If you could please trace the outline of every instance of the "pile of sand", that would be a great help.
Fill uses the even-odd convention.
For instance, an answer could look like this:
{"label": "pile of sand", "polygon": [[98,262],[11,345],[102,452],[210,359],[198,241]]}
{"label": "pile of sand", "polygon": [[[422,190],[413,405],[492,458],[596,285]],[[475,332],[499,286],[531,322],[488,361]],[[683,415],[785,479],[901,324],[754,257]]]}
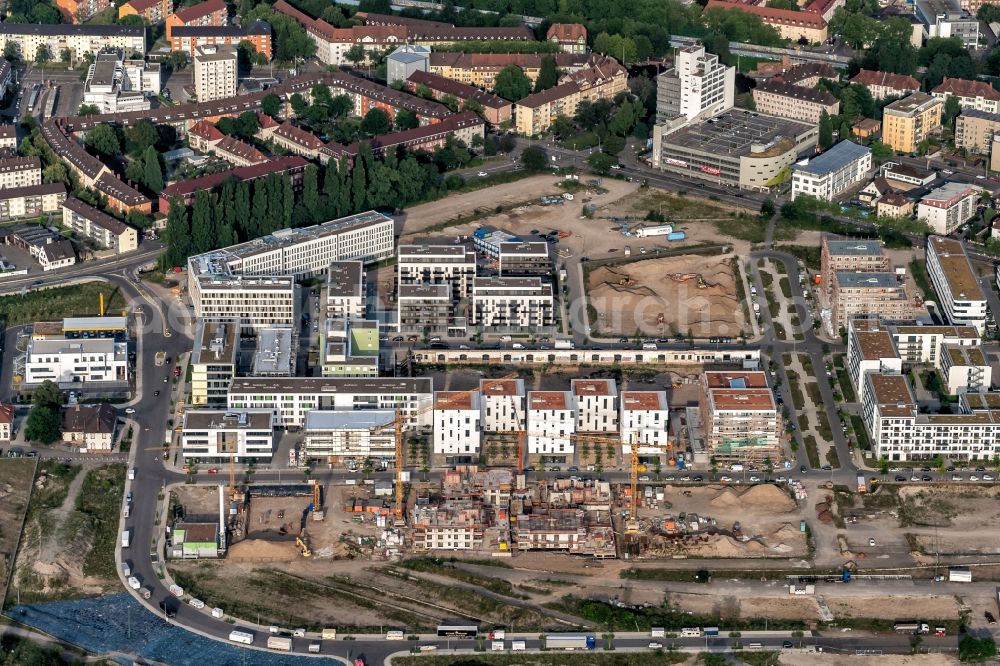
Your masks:
{"label": "pile of sand", "polygon": [[742,504],[740,497],[735,491],[727,487],[720,492],[716,497],[712,499],[710,503],[713,508],[720,509],[732,509],[739,508]]}
{"label": "pile of sand", "polygon": [[797,538],[802,534],[799,528],[788,523],[784,523],[781,527],[773,532],[771,536],[776,539],[786,539]]}
{"label": "pile of sand", "polygon": [[783,491],[772,484],[762,484],[753,486],[742,495],[740,499],[744,505],[773,512],[787,512],[795,509],[795,502]]}
{"label": "pile of sand", "polygon": [[226,558],[233,561],[246,561],[263,560],[267,561],[282,560],[293,560],[300,557],[299,552],[293,541],[271,541],[259,539],[248,539],[239,542],[230,547]]}

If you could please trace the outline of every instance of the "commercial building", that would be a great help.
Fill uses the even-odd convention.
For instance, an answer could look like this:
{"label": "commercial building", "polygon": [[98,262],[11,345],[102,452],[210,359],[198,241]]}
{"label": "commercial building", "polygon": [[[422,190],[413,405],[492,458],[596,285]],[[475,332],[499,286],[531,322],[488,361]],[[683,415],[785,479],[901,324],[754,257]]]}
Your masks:
{"label": "commercial building", "polygon": [[1000,113],[971,110],[964,110],[955,120],[955,134],[954,139],[956,148],[964,149],[971,153],[991,155],[994,137],[1000,130]]}
{"label": "commercial building", "polygon": [[138,233],[136,229],[72,196],[63,201],[62,220],[63,225],[74,232],[78,237],[90,239],[103,248],[113,250],[118,254],[130,252],[138,248]]}
{"label": "commercial building", "polygon": [[191,374],[191,405],[196,406],[222,406],[226,404],[230,385],[237,373],[240,336],[240,321],[235,319],[227,320],[199,318],[195,333],[195,343],[190,360]]}
{"label": "commercial building", "polygon": [[546,34],[546,41],[557,44],[563,52],[583,54],[588,52],[586,27],[578,23],[552,23]]}
{"label": "commercial building", "polygon": [[933,97],[946,101],[949,97],[954,96],[958,98],[962,110],[973,110],[996,114],[1000,112],[1000,93],[987,82],[945,77],[943,81],[931,91]]}
{"label": "commercial building", "polygon": [[782,420],[764,372],[725,372],[709,371],[703,373],[701,379],[703,394],[701,413],[706,445],[712,455],[719,461],[732,462],[776,460],[780,452],[780,437]]}
{"label": "commercial building", "polygon": [[734,103],[735,79],[735,68],[723,65],[715,54],[707,54],[704,47],[699,44],[676,49],[673,66],[657,76],[657,122],[661,123],[673,118],[682,118],[687,121],[718,114],[732,107]]}
{"label": "commercial building", "polygon": [[121,52],[100,53],[93,64],[89,67],[84,89],[84,103],[95,106],[103,113],[131,112],[150,109],[151,105],[148,96],[159,94],[161,89],[161,72],[159,63],[146,63],[142,60],[126,60]]}
{"label": "commercial building", "polygon": [[397,313],[398,329],[400,333],[447,334],[453,330],[459,330],[464,334],[466,322],[464,317],[456,316],[451,286],[447,284],[404,284],[397,287]]}
{"label": "commercial building", "polygon": [[58,59],[63,49],[69,49],[73,59],[81,61],[87,53],[95,56],[104,49],[120,49],[130,56],[137,54],[141,58],[145,53],[145,29],[139,26],[105,25],[36,24],[4,22],[0,23],[0,50],[6,49],[9,43],[13,42],[24,60],[33,60],[40,46],[45,46],[51,58]]}
{"label": "commercial building", "polygon": [[548,331],[554,324],[554,299],[551,285],[543,282],[539,277],[483,277],[474,279],[472,294],[472,323],[488,332],[533,330],[537,332]]}
{"label": "commercial building", "polygon": [[373,320],[349,319],[327,319],[320,338],[321,357],[320,362],[322,377],[377,377],[379,373],[379,352],[380,348],[378,323]]}
{"label": "commercial building", "polygon": [[826,201],[830,201],[865,178],[872,167],[871,151],[867,147],[845,140],[835,145],[822,154],[809,160],[795,164],[792,168],[792,200],[801,195],[808,195]]}
{"label": "commercial building", "polygon": [[881,100],[890,97],[904,97],[920,91],[921,87],[919,82],[912,76],[888,72],[861,69],[855,76],[850,79],[850,83],[865,86],[875,100]]}
{"label": "commercial building", "polygon": [[155,24],[165,21],[166,17],[172,13],[173,5],[172,0],[128,0],[118,7],[118,17],[119,21],[127,16],[132,15],[139,16],[145,21],[150,24]]}
{"label": "commercial building", "polygon": [[518,101],[514,107],[514,120],[518,133],[530,136],[546,131],[555,117],[573,117],[580,103],[614,99],[618,94],[627,91],[628,71],[612,58],[605,58],[602,62],[589,67],[564,76],[559,85],[527,96]]}
{"label": "commercial building", "polygon": [[57,182],[0,190],[0,220],[6,220],[21,217],[36,216],[45,213],[56,213],[66,198],[66,189],[64,184]]}
{"label": "commercial building", "polygon": [[804,87],[773,80],[760,83],[753,90],[752,94],[757,111],[775,116],[813,123],[818,123],[823,113],[833,116],[839,113],[840,101],[825,89]]}
{"label": "commercial building", "polygon": [[830,303],[832,312],[831,322],[834,332],[846,327],[849,319],[858,315],[875,315],[888,320],[910,319],[915,313],[915,305],[908,297],[902,284],[894,273],[886,272],[851,272],[839,271],[834,274]]}
{"label": "commercial building", "polygon": [[397,277],[399,285],[449,285],[452,300],[458,301],[469,298],[472,293],[472,283],[476,276],[477,263],[475,253],[463,245],[400,245],[397,250]]}
{"label": "commercial building", "polygon": [[703,122],[693,123],[667,134],[661,124],[654,127],[652,166],[681,175],[746,189],[768,191],[782,172],[802,156],[812,154],[817,143],[818,129],[816,125],[736,109],[732,109]]}
{"label": "commercial building", "polygon": [[128,378],[127,344],[111,338],[88,338],[78,339],[54,338],[50,339],[33,339],[28,342],[24,368],[25,383],[32,385],[48,380],[61,384],[76,384],[80,386],[104,382],[126,382]]}
{"label": "commercial building", "polygon": [[371,457],[394,458],[395,454],[394,412],[390,410],[359,409],[355,410],[315,410],[307,412],[303,429],[305,434],[305,455],[309,458],[325,457],[331,462],[347,458],[362,459]]}
{"label": "commercial building", "polygon": [[366,287],[366,275],[363,264],[356,260],[331,262],[327,270],[327,277],[323,292],[325,311],[326,317],[330,319],[361,320],[365,319],[366,309],[365,301]]}
{"label": "commercial building", "polygon": [[256,331],[256,347],[253,357],[250,375],[257,377],[287,377],[295,374],[295,358],[293,351],[294,329],[290,326],[262,327]]}
{"label": "commercial building", "polygon": [[568,391],[529,391],[527,398],[527,445],[529,454],[571,454],[575,451],[572,436],[575,432],[576,417],[573,394]]}
{"label": "commercial building", "polygon": [[984,333],[987,310],[987,303],[980,284],[967,256],[964,244],[960,241],[940,236],[931,235],[927,239],[926,262],[927,271],[938,298],[936,302],[941,312],[951,324],[962,326],[973,326],[980,334]]}
{"label": "commercial building", "polygon": [[0,157],[0,188],[7,189],[40,185],[42,181],[41,168],[41,159],[36,156],[15,156],[13,157]]}
{"label": "commercial building", "polygon": [[925,221],[934,233],[945,235],[950,234],[976,214],[981,188],[963,183],[955,182],[949,182],[923,196],[917,206],[917,219]]}
{"label": "commercial building", "polygon": [[256,53],[261,54],[270,60],[273,54],[273,41],[271,24],[257,19],[245,26],[204,26],[198,25],[173,27],[170,42],[172,51],[181,51],[193,58],[200,47],[229,45],[235,48],[244,43],[250,44]]}
{"label": "commercial building", "polygon": [[548,244],[544,242],[522,242],[518,243],[501,243],[498,260],[498,269],[500,277],[531,276],[550,276],[552,272],[552,262],[549,256]]}
{"label": "commercial building", "polygon": [[239,320],[243,329],[250,329],[286,325],[297,325],[299,287],[292,276],[265,276],[219,275],[206,274],[194,277],[193,287],[188,287],[196,318]]}
{"label": "commercial building", "polygon": [[918,92],[888,105],[883,109],[883,123],[882,142],[897,152],[915,153],[921,142],[940,129],[943,106],[943,101],[925,93]]}
{"label": "commercial building", "polygon": [[572,72],[600,61],[605,56],[563,53],[546,56],[539,54],[460,53],[436,51],[430,54],[428,71],[432,73],[486,90],[493,90],[496,76],[508,65],[518,65],[533,84],[539,73],[543,57],[552,57],[561,71]]}
{"label": "commercial building", "polygon": [[512,433],[526,430],[526,393],[523,379],[481,379],[479,389],[482,411],[482,428],[485,433]]}
{"label": "commercial building", "polygon": [[668,405],[665,391],[621,391],[620,402],[619,429],[623,454],[630,454],[632,445],[638,445],[638,455],[662,455],[668,452],[671,444],[668,429],[669,418]]}
{"label": "commercial building", "polygon": [[473,391],[436,391],[434,395],[434,435],[433,452],[438,454],[478,456],[481,445],[482,430],[481,423],[482,415],[479,392]]}
{"label": "commercial building", "polygon": [[572,379],[571,384],[571,392],[573,396],[576,415],[575,433],[586,432],[609,433],[618,431],[619,405],[618,393],[615,381],[611,379]]}
{"label": "commercial building", "polygon": [[428,72],[431,48],[424,46],[405,44],[398,47],[386,57],[387,71],[387,84],[392,85],[398,82],[406,82],[415,72]]}
{"label": "commercial building", "polygon": [[304,424],[307,413],[313,410],[359,410],[366,409],[401,410],[406,429],[432,427],[432,380],[428,378],[317,378],[313,377],[263,378],[238,377],[233,380],[229,396],[229,409],[267,410],[274,412],[276,427],[299,428]]}
{"label": "commercial building", "polygon": [[513,103],[503,99],[491,93],[486,92],[474,86],[466,84],[423,70],[417,69],[410,74],[405,80],[408,89],[415,94],[423,87],[427,88],[436,100],[449,96],[457,100],[460,107],[468,103],[479,104],[483,110],[483,118],[492,125],[498,125],[512,119]]}
{"label": "commercial building", "polygon": [[822,14],[812,12],[772,8],[764,5],[756,5],[744,4],[727,0],[710,0],[705,7],[706,12],[717,8],[732,11],[740,11],[758,16],[763,23],[774,28],[780,33],[781,37],[793,41],[803,39],[810,43],[822,43],[828,39],[827,23]]}
{"label": "commercial building", "polygon": [[268,461],[272,457],[274,446],[274,418],[272,412],[264,410],[259,411],[247,410],[236,411],[197,409],[191,409],[184,412],[181,436],[181,453],[184,458],[197,458],[201,461],[223,463],[249,461]]}
{"label": "commercial building", "polygon": [[216,46],[196,46],[193,59],[194,65],[194,83],[197,100],[201,102],[207,102],[235,97],[238,83],[238,60],[236,47],[227,45]]}
{"label": "commercial building", "polygon": [[117,410],[108,403],[99,403],[95,405],[77,405],[67,408],[62,414],[62,441],[67,444],[86,453],[110,453],[113,449],[117,424]]}
{"label": "commercial building", "polygon": [[168,41],[172,40],[172,31],[176,28],[182,26],[211,26],[220,27],[228,24],[228,12],[224,0],[207,0],[194,5],[186,6],[169,15],[166,20],[166,37]]}
{"label": "commercial building", "polygon": [[924,39],[939,38],[957,38],[961,40],[964,47],[970,49],[979,48],[979,22],[977,18],[961,8],[959,0],[914,0],[915,15],[923,25]]}

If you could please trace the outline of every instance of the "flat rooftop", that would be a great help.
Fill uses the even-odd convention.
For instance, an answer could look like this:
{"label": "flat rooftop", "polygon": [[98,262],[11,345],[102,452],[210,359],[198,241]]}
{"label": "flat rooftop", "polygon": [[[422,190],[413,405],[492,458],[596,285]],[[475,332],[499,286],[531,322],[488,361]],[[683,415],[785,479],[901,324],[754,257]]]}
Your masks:
{"label": "flat rooftop", "polygon": [[437,391],[434,395],[434,408],[437,410],[470,410],[478,408],[478,393],[474,391]]}
{"label": "flat rooftop", "polygon": [[862,357],[865,360],[872,361],[889,358],[897,358],[899,355],[893,337],[887,330],[871,331],[857,331],[856,329],[854,334]]}
{"label": "flat rooftop", "polygon": [[249,276],[240,274],[231,275],[205,274],[197,276],[200,290],[204,293],[213,290],[230,290],[241,292],[249,290],[260,291],[291,292],[295,287],[295,280],[290,276]]}
{"label": "flat rooftop", "polygon": [[622,410],[636,410],[643,411],[668,410],[668,405],[665,391],[625,391],[621,393]]}
{"label": "flat rooftop", "polygon": [[273,430],[273,413],[269,410],[238,411],[234,410],[187,410],[184,415],[184,430],[222,429],[239,430]]}
{"label": "flat rooftop", "polygon": [[341,298],[360,298],[364,297],[363,290],[364,269],[361,261],[336,261],[331,263],[327,271],[326,289],[328,297]]}
{"label": "flat rooftop", "polygon": [[480,382],[480,391],[483,396],[523,396],[525,393],[524,383],[523,379],[482,379]]}
{"label": "flat rooftop", "polygon": [[777,146],[783,138],[795,141],[797,137],[816,130],[814,126],[806,123],[742,110],[732,109],[702,122],[692,124],[668,135],[663,140],[664,144],[720,155],[739,156],[750,154],[753,144]]}
{"label": "flat rooftop", "polygon": [[502,259],[504,255],[520,255],[541,256],[548,257],[548,244],[544,242],[504,242],[499,244],[499,251]]}
{"label": "flat rooftop", "polygon": [[294,361],[292,355],[292,345],[293,331],[291,327],[270,327],[259,329],[257,337],[257,348],[253,362],[253,373],[259,375],[284,375],[289,376],[294,374]]}
{"label": "flat rooftop", "polygon": [[532,410],[567,410],[572,408],[573,401],[571,393],[567,391],[532,391],[528,393],[528,407]]}
{"label": "flat rooftop", "polygon": [[868,373],[865,380],[870,382],[875,402],[879,405],[879,411],[883,417],[907,417],[915,415],[916,408],[909,384],[905,377],[901,375],[896,375]]}
{"label": "flat rooftop", "polygon": [[892,329],[895,334],[900,335],[939,335],[944,337],[972,339],[979,340],[981,337],[975,328],[976,327],[968,326],[934,325],[927,326],[913,325],[896,325]]}
{"label": "flat rooftop", "polygon": [[884,289],[896,289],[903,290],[894,273],[882,272],[870,272],[838,271],[834,274],[839,287],[844,288],[861,289],[865,288],[886,290]]}
{"label": "flat rooftop", "polygon": [[395,415],[394,410],[310,410],[306,415],[304,426],[305,430],[371,430],[388,428],[393,426]]}
{"label": "flat rooftop", "polygon": [[239,319],[225,320],[209,320],[201,319],[198,323],[191,363],[196,364],[214,363],[235,365],[238,348],[238,333],[240,325]]}
{"label": "flat rooftop", "polygon": [[704,374],[705,385],[709,388],[768,388],[768,383],[765,373],[761,371],[748,371],[744,372],[734,371],[706,371]]}
{"label": "flat rooftop", "polygon": [[125,343],[117,343],[113,338],[56,339],[34,339],[29,342],[29,356],[50,354],[54,355],[88,353],[95,354],[113,354],[116,358],[125,356]]}
{"label": "flat rooftop", "polygon": [[453,245],[435,244],[411,244],[409,245],[399,245],[397,253],[397,263],[408,262],[427,263],[436,261],[462,263],[475,263],[475,253],[462,244]]}
{"label": "flat rooftop", "polygon": [[920,92],[916,92],[904,98],[891,103],[884,108],[884,112],[893,115],[914,115],[935,104],[943,104],[943,100],[938,99],[926,93]]}
{"label": "flat rooftop", "polygon": [[127,330],[128,321],[126,317],[118,316],[108,316],[104,317],[70,317],[64,318],[62,324],[63,330],[69,332],[92,331],[123,331]]}
{"label": "flat rooftop", "polygon": [[610,379],[573,379],[571,382],[571,390],[575,395],[580,396],[594,395],[597,396],[613,396],[617,395],[617,389],[614,380]]}
{"label": "flat rooftop", "polygon": [[776,406],[772,392],[769,388],[715,388],[710,390],[712,405],[714,410],[738,411],[743,410],[759,411],[764,410],[775,410]]}
{"label": "flat rooftop", "polygon": [[828,253],[832,256],[882,256],[883,252],[882,247],[880,242],[876,240],[836,240],[824,238],[822,243],[826,246]]}
{"label": "flat rooftop", "polygon": [[984,353],[980,347],[972,347],[949,345],[945,345],[944,350],[948,355],[953,366],[984,366],[989,365]]}
{"label": "flat rooftop", "polygon": [[964,244],[960,241],[945,237],[932,235],[928,237],[928,248],[933,250],[941,267],[943,275],[955,300],[984,300],[982,289],[967,257]]}
{"label": "flat rooftop", "polygon": [[397,286],[398,299],[425,299],[446,300],[450,302],[451,298],[451,287],[447,284],[405,284]]}
{"label": "flat rooftop", "polygon": [[238,377],[233,380],[230,393],[248,393],[317,394],[362,394],[367,395],[430,394],[432,390],[432,378],[335,378],[313,377],[282,377],[274,378]]}

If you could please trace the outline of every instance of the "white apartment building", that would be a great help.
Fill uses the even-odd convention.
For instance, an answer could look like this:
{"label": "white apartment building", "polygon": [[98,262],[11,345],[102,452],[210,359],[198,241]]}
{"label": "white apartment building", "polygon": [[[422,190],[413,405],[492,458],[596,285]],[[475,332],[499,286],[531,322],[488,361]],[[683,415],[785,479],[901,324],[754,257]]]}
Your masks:
{"label": "white apartment building", "polygon": [[[14,152],[16,152],[18,140],[17,139],[17,126],[13,124],[0,124],[0,148],[9,149]],[[0,64],[0,83],[9,84],[9,75],[10,67],[9,63]],[[5,70],[7,75],[5,80],[3,79]]]}
{"label": "white apartment building", "polygon": [[0,188],[7,189],[40,185],[42,183],[41,162],[40,158],[36,156],[17,156],[6,158],[0,158]]}
{"label": "white apartment building", "polygon": [[638,455],[661,455],[667,453],[670,442],[668,430],[669,416],[666,391],[621,391],[619,425],[623,454],[630,454],[632,442],[638,444]]}
{"label": "white apartment building", "polygon": [[703,397],[701,407],[706,444],[711,454],[719,460],[730,462],[741,462],[745,460],[775,460],[780,451],[781,416],[764,372],[756,371],[743,371],[733,372],[709,371],[702,374]]}
{"label": "white apartment building", "polygon": [[573,394],[568,391],[530,391],[528,397],[527,428],[528,426],[527,443],[529,454],[571,454],[575,451],[572,439],[575,429],[576,420]]}
{"label": "white apartment building", "polygon": [[238,319],[245,329],[249,329],[298,324],[296,316],[298,302],[299,288],[292,276],[225,276],[204,275],[195,277],[196,288],[190,291],[195,317],[199,319]]}
{"label": "white apartment building", "polygon": [[973,326],[980,334],[984,333],[987,310],[987,303],[977,276],[973,270],[962,242],[941,236],[931,236],[927,238],[926,261],[927,271],[938,297],[938,307],[951,324]]}
{"label": "white apartment building", "polygon": [[274,413],[276,428],[301,428],[305,422],[307,413],[313,410],[362,410],[379,409],[390,410],[401,409],[406,428],[431,428],[433,424],[432,411],[432,380],[428,378],[339,378],[293,377],[267,378],[237,377],[232,382],[228,399],[228,409],[233,410],[269,410]]}
{"label": "white apartment building", "polygon": [[951,395],[957,395],[972,392],[984,392],[990,390],[992,379],[992,368],[981,347],[945,346],[941,359],[941,372],[944,377],[947,392]]}
{"label": "white apartment building", "polygon": [[554,300],[551,285],[536,277],[483,277],[474,279],[472,290],[473,323],[485,330],[493,332],[517,329],[547,330],[554,325]]}
{"label": "white apartment building", "polygon": [[689,121],[702,116],[710,117],[734,106],[735,68],[726,66],[720,63],[717,55],[707,53],[703,45],[682,47],[675,52],[674,66],[657,77],[657,122],[680,116]]}
{"label": "white apartment building", "polygon": [[326,317],[330,319],[364,319],[366,314],[365,296],[366,290],[366,283],[364,266],[359,260],[331,262],[327,271],[327,278],[324,290]]}
{"label": "white apartment building", "polygon": [[193,60],[194,66],[194,84],[198,103],[231,98],[236,96],[238,81],[238,60],[236,47],[229,45],[207,45],[196,47]]}
{"label": "white apartment building", "polygon": [[508,433],[524,431],[526,427],[526,397],[524,379],[481,379],[479,388],[482,411],[482,428],[484,432],[499,433]]}
{"label": "white apartment building", "polygon": [[457,455],[463,454],[478,455],[480,450],[482,433],[481,422],[482,418],[479,392],[473,391],[437,391],[434,395],[434,440],[433,449],[434,453]]}
{"label": "white apartment building", "polygon": [[476,257],[475,252],[463,245],[423,245],[399,245],[397,252],[397,273],[399,285],[446,284],[451,286],[453,300],[458,301],[468,298],[472,293],[472,285],[476,275]]}
{"label": "white apartment building", "polygon": [[191,405],[196,406],[212,405],[219,406],[226,405],[231,384],[237,372],[240,323],[238,319],[225,320],[209,319],[198,319],[195,335],[195,343],[190,361],[191,371]]}
{"label": "white apartment building", "polygon": [[932,96],[946,101],[950,96],[957,96],[961,110],[973,110],[996,114],[1000,112],[1000,93],[986,81],[969,80],[956,78],[950,78],[946,76],[940,84],[931,91]]}
{"label": "white apartment building", "polygon": [[976,214],[981,188],[963,183],[949,182],[925,195],[917,205],[917,219],[927,222],[933,232],[942,235],[950,234]]}
{"label": "white apartment building", "polygon": [[863,180],[872,167],[871,150],[866,147],[845,139],[815,158],[805,160],[792,166],[792,198],[802,195],[809,195],[828,202],[844,191]]}
{"label": "white apartment building", "polygon": [[469,550],[480,547],[483,541],[486,514],[482,503],[476,500],[462,499],[449,499],[444,501],[415,505],[412,512],[411,522],[414,550]]}
{"label": "white apartment building", "polygon": [[347,458],[362,459],[370,457],[395,458],[394,412],[390,410],[359,409],[354,411],[338,410],[315,410],[307,413],[304,427],[305,437],[304,444],[306,457],[324,457],[335,460]]}
{"label": "white apartment building", "polygon": [[940,370],[945,346],[975,347],[981,345],[981,336],[973,326],[928,326],[899,324],[890,327],[897,350],[904,363],[928,363]]}
{"label": "white apartment building", "polygon": [[25,358],[25,383],[38,384],[48,379],[59,384],[70,383],[83,384],[99,382],[128,382],[127,343],[117,342],[112,338],[91,338],[77,339],[53,338],[49,339],[30,339]]}
{"label": "white apartment building", "polygon": [[613,379],[572,379],[571,384],[571,393],[573,394],[576,417],[575,432],[597,432],[604,433],[617,432],[619,411],[617,386]]}
{"label": "white apartment building", "polygon": [[893,335],[887,326],[876,319],[857,318],[848,321],[848,348],[846,360],[846,367],[859,401],[863,401],[864,379],[868,372],[882,373],[900,373],[902,369],[902,360],[897,349]]}
{"label": "white apartment building", "polygon": [[52,60],[59,60],[63,48],[69,49],[73,58],[78,61],[82,61],[86,54],[96,55],[104,49],[121,49],[129,56],[137,55],[141,57],[145,55],[145,29],[141,26],[101,25],[92,25],[16,23],[5,21],[0,26],[0,50],[5,49],[8,43],[16,44],[22,58],[29,62],[34,60],[39,46],[45,46]]}
{"label": "white apartment building", "polygon": [[321,355],[320,363],[322,377],[379,377],[379,334],[378,323],[373,320],[351,319],[328,319],[322,328],[319,344]]}
{"label": "white apartment building", "polygon": [[251,459],[259,461],[271,460],[274,446],[274,425],[272,412],[247,410],[235,411],[192,409],[184,412],[181,436],[183,458],[197,458],[202,461],[223,463],[232,460],[239,462]]}
{"label": "white apartment building", "polygon": [[138,233],[136,229],[74,197],[69,197],[63,202],[62,219],[63,226],[69,228],[81,238],[89,238],[105,249],[114,250],[118,255],[135,250],[138,246]]}

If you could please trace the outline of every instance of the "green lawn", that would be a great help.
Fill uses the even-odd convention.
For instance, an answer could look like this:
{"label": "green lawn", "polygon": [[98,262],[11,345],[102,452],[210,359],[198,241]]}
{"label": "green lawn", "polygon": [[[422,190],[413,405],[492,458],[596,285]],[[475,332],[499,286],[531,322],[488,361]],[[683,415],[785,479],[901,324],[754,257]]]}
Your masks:
{"label": "green lawn", "polygon": [[9,326],[32,323],[38,321],[53,321],[72,316],[95,316],[99,314],[99,298],[102,293],[105,298],[105,313],[118,313],[125,305],[125,300],[115,286],[101,282],[93,282],[84,284],[29,291],[23,294],[0,297],[0,323]]}

